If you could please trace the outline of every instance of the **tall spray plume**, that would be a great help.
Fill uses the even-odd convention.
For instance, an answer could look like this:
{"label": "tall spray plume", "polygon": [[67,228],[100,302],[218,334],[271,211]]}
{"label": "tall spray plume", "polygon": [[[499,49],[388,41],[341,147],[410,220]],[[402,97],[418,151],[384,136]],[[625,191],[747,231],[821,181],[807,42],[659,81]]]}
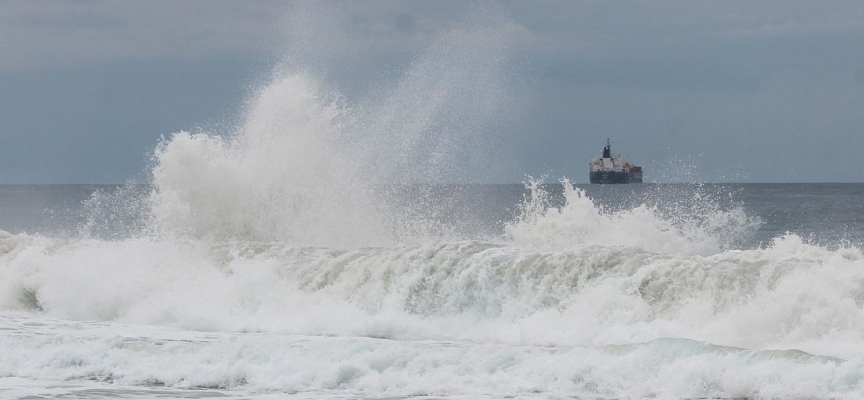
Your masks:
{"label": "tall spray plume", "polygon": [[337,90],[326,88],[315,72],[289,58],[275,69],[271,80],[249,100],[244,120],[233,132],[180,132],[163,141],[154,154],[152,218],[160,234],[217,240],[283,241],[294,244],[346,247],[388,244],[442,230],[435,222],[447,206],[438,204],[427,190],[408,205],[395,206],[393,185],[451,183],[471,180],[495,138],[491,131],[509,102],[509,40],[519,28],[493,13],[463,23],[434,37],[429,45],[385,91],[368,94],[352,105]]}

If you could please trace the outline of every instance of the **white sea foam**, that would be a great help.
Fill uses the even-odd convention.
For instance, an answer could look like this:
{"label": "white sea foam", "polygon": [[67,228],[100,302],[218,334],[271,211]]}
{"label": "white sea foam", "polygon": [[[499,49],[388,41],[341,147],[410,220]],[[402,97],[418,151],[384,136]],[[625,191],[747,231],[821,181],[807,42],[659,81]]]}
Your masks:
{"label": "white sea foam", "polygon": [[175,390],[187,388],[204,388],[228,395],[241,388],[243,397],[276,390],[314,397],[346,396],[373,397],[381,396],[464,395],[499,397],[516,395],[621,398],[661,397],[666,398],[720,397],[725,398],[811,398],[816,397],[855,398],[861,391],[862,359],[847,361],[792,351],[753,351],[680,339],[666,339],[628,345],[591,348],[562,346],[516,346],[445,341],[398,341],[364,338],[243,334],[203,334],[118,324],[66,323],[62,321],[1,318],[0,373],[36,380],[59,379],[110,382],[109,390],[120,392],[134,385],[164,385]]}
{"label": "white sea foam", "polygon": [[735,238],[758,226],[760,220],[747,216],[740,207],[729,210],[722,210],[710,196],[705,196],[698,190],[694,191],[680,203],[665,205],[668,210],[664,213],[655,206],[644,204],[628,210],[616,211],[605,210],[586,195],[584,191],[574,187],[566,178],[562,180],[565,204],[559,207],[550,206],[549,195],[537,181],[532,180],[527,183],[528,195],[522,205],[520,218],[506,225],[505,232],[514,245],[556,251],[580,249],[589,246],[618,246],[635,247],[656,252],[687,255],[692,254],[711,255],[730,247]]}
{"label": "white sea foam", "polygon": [[[181,132],[166,138],[154,153],[153,192],[126,203],[141,192],[96,195],[87,206],[91,216],[78,239],[0,233],[0,376],[30,380],[107,382],[122,387],[165,384],[170,388],[211,388],[221,393],[301,392],[315,396],[521,395],[617,398],[654,397],[860,398],[864,393],[864,254],[855,247],[826,248],[787,233],[763,248],[738,250],[731,240],[757,223],[737,208],[723,210],[708,198],[692,198],[689,208],[666,212],[648,204],[625,210],[605,210],[565,180],[564,205],[551,206],[547,193],[534,183],[520,215],[505,226],[501,237],[465,237],[441,222],[447,209],[423,186],[412,203],[402,207],[377,185],[470,179],[465,156],[482,147],[475,138],[505,105],[506,36],[517,29],[505,22],[486,22],[445,33],[390,91],[353,108],[318,84],[315,78],[286,66],[251,100],[244,120],[232,133]],[[112,223],[111,209],[135,221],[116,235],[99,231]]]}
{"label": "white sea foam", "polygon": [[[784,236],[765,249],[728,251],[706,257],[654,253],[634,247],[589,246],[577,251],[539,251],[492,243],[459,242],[345,250],[248,243],[216,244],[144,239],[109,242],[90,240],[63,240],[17,235],[0,239],[3,290],[0,299],[4,308],[40,310],[44,315],[61,318],[175,325],[189,329],[354,335],[408,339],[452,339],[516,343],[596,345],[645,341],[663,337],[683,337],[743,347],[802,346],[819,354],[847,355],[857,344],[864,329],[862,255],[856,248],[832,250],[803,243],[797,236]],[[820,342],[838,346],[839,351],[818,349]]]}
{"label": "white sea foam", "polygon": [[[174,388],[209,387],[221,390],[309,392],[318,397],[348,392],[364,396],[537,394],[624,397],[855,397],[861,395],[864,324],[864,254],[857,248],[830,249],[809,243],[792,234],[779,237],[764,249],[704,251],[702,244],[651,212],[606,214],[574,191],[566,198],[579,202],[525,217],[509,227],[509,235],[493,242],[445,240],[348,249],[300,246],[285,243],[146,237],[116,241],[53,238],[4,234],[0,239],[0,304],[7,318],[0,351],[2,375],[38,379],[107,380],[119,385],[164,384]],[[675,247],[662,248],[663,242],[612,235],[621,226],[668,238]],[[580,233],[580,220],[615,241],[610,246]],[[558,242],[547,240],[553,228],[571,240]],[[108,325],[74,324],[68,320],[105,321]],[[211,336],[155,326],[214,332]],[[693,243],[699,251],[685,251]]]}

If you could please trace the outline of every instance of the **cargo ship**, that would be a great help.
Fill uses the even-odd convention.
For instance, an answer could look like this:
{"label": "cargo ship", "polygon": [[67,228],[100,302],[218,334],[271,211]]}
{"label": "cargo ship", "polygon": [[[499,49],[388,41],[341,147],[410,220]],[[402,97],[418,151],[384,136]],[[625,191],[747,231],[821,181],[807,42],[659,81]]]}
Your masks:
{"label": "cargo ship", "polygon": [[590,164],[590,183],[595,184],[613,184],[642,183],[642,167],[634,165],[630,162],[628,158],[621,155],[612,153],[609,139],[607,139],[607,145],[604,147],[602,157],[592,157]]}

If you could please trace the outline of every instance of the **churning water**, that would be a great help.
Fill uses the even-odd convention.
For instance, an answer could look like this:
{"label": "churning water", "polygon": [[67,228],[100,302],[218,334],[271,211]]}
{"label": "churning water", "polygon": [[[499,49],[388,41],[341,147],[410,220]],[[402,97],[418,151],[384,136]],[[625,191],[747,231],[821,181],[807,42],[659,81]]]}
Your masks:
{"label": "churning water", "polygon": [[862,253],[864,188],[860,185],[654,185],[575,188],[571,185],[467,185],[481,167],[499,116],[508,110],[508,36],[515,29],[505,21],[486,18],[442,34],[397,83],[353,106],[308,74],[283,66],[249,103],[244,121],[232,132],[179,132],[165,139],[155,151],[151,185],[117,187],[0,187],[0,366],[0,396],[42,398],[376,398],[409,397],[494,398],[861,398],[864,394],[864,257]]}

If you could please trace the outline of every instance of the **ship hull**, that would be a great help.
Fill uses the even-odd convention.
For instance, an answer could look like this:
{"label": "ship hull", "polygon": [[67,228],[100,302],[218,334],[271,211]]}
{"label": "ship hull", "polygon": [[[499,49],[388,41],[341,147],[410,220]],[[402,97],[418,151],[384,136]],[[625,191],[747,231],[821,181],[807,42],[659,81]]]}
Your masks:
{"label": "ship hull", "polygon": [[595,184],[617,184],[638,183],[642,183],[642,178],[641,173],[635,173],[596,171],[598,172],[590,172],[590,183]]}

